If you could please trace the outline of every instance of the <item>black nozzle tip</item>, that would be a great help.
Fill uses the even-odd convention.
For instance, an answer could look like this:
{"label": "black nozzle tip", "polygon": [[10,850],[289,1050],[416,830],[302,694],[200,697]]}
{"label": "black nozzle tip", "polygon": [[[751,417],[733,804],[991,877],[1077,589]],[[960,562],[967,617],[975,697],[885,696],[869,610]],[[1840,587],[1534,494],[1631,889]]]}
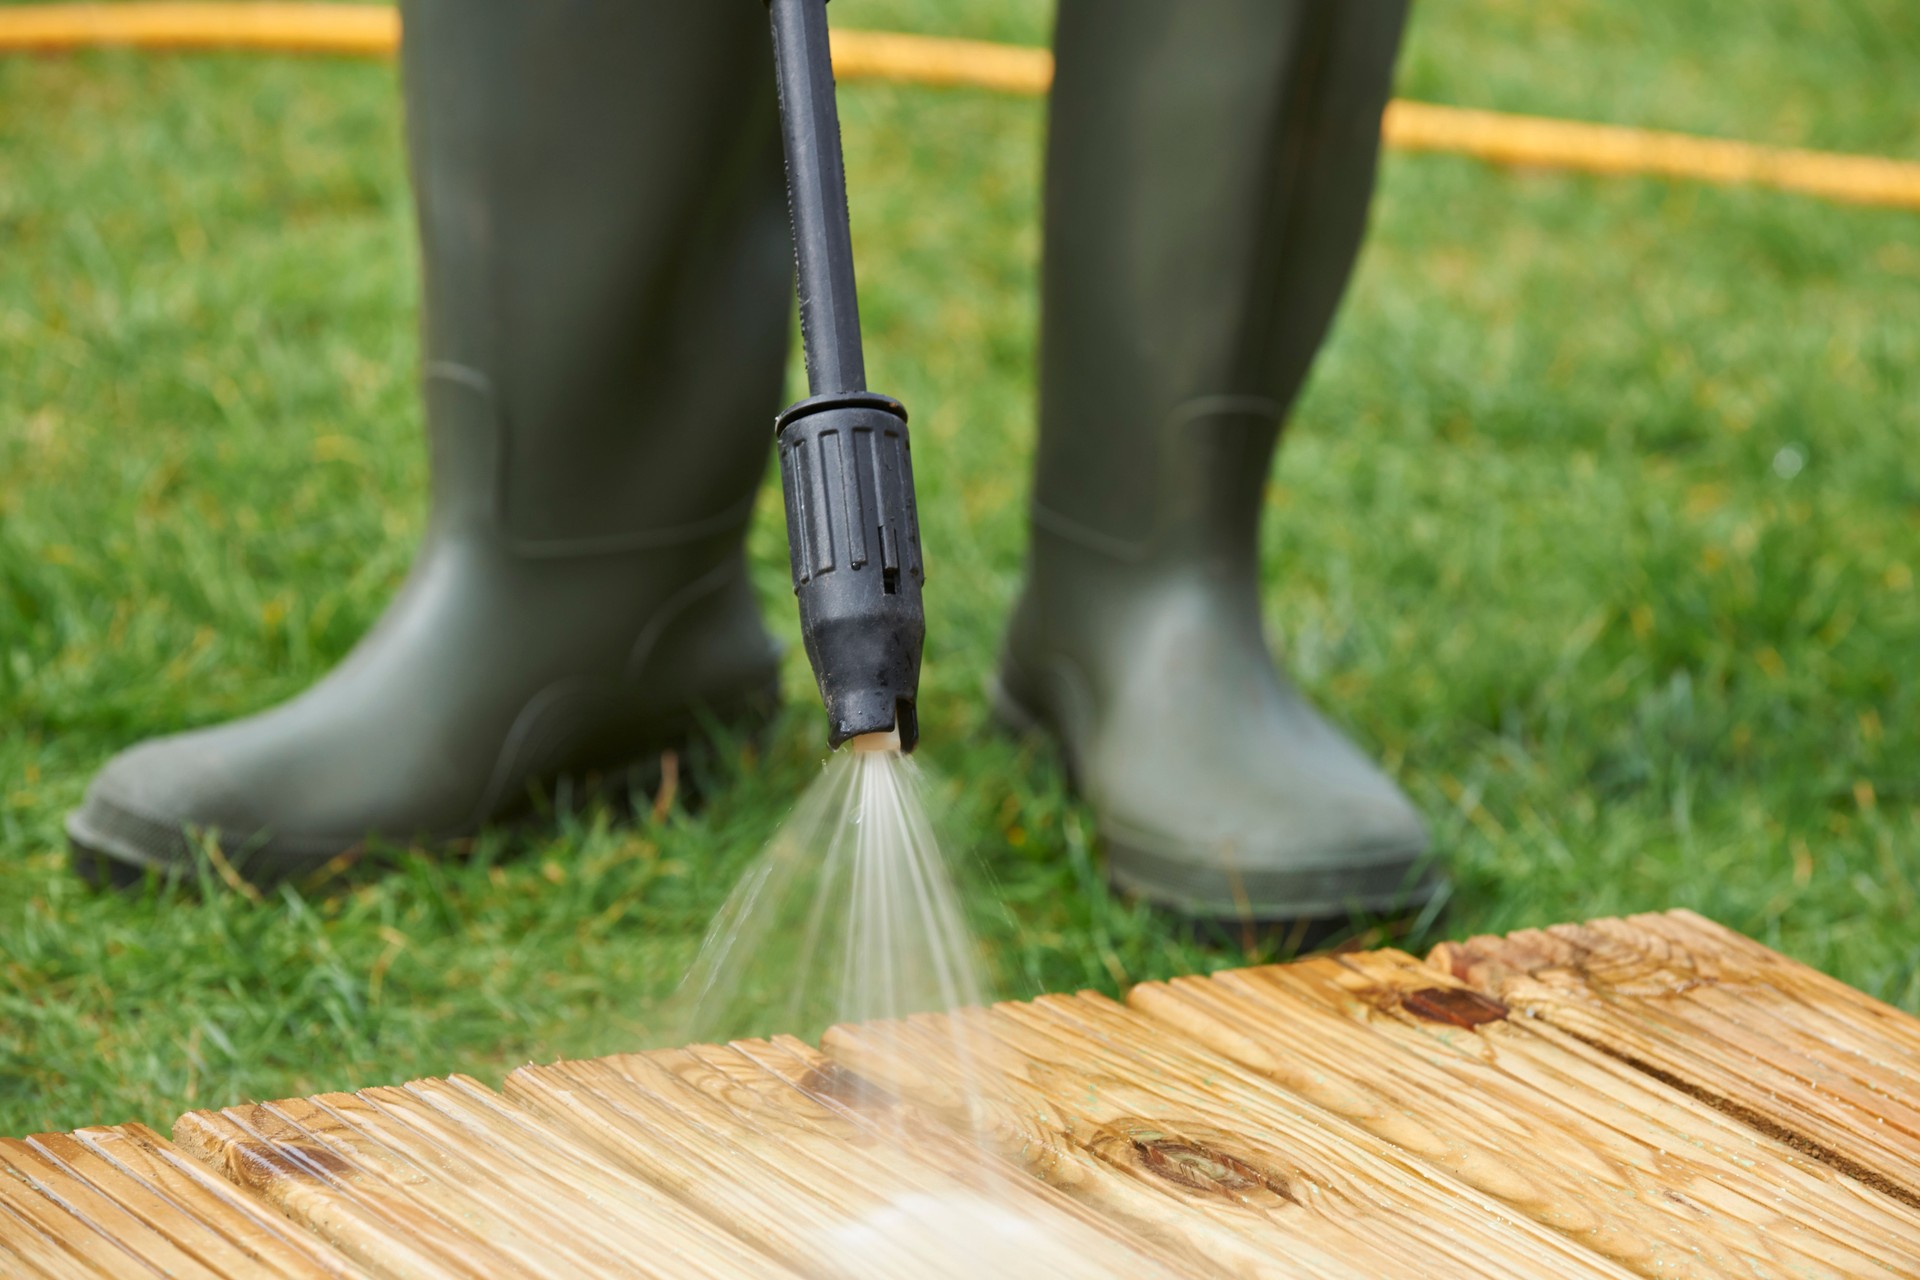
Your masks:
{"label": "black nozzle tip", "polygon": [[883,708],[883,698],[876,696],[861,696],[828,702],[830,748],[835,749],[864,736],[897,734],[901,752],[911,754],[918,742],[917,716],[913,701],[906,699],[895,699],[890,709]]}
{"label": "black nozzle tip", "polygon": [[828,718],[829,744],[834,749],[861,735],[898,732],[903,751],[911,751],[918,741],[917,703],[923,622],[918,600],[892,595],[837,602],[853,606],[842,612],[822,610],[811,616],[803,634]]}

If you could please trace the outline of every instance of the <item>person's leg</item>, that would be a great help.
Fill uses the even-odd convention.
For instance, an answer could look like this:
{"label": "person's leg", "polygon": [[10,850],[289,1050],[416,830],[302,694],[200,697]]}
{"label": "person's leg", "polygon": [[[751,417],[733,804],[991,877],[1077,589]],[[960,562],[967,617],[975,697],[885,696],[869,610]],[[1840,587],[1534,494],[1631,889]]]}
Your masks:
{"label": "person's leg", "polygon": [[1397,788],[1274,670],[1259,616],[1257,531],[1270,462],[1282,424],[1343,293],[1364,230],[1384,105],[1405,12],[1400,0],[1061,0],[1047,187],[1041,419],[1027,584],[1009,631],[999,689],[1002,714],[1055,732],[1099,824],[1116,884],[1163,904],[1227,918],[1300,918],[1399,907],[1433,892],[1420,869],[1427,841],[1419,819]]}
{"label": "person's leg", "polygon": [[145,743],[111,761],[68,823],[82,869],[176,867],[188,859],[187,827],[216,830],[226,852],[262,880],[313,868],[373,835],[398,840],[463,833],[525,799],[532,783],[557,772],[616,766],[686,734],[704,709],[727,713],[771,699],[778,664],[745,576],[741,536],[769,453],[788,346],[791,269],[769,39],[763,7],[753,3],[636,3],[631,0],[416,0],[405,7],[404,85],[425,268],[424,383],[433,486],[429,529],[408,581],[378,625],[332,675],[294,701],[234,724]]}

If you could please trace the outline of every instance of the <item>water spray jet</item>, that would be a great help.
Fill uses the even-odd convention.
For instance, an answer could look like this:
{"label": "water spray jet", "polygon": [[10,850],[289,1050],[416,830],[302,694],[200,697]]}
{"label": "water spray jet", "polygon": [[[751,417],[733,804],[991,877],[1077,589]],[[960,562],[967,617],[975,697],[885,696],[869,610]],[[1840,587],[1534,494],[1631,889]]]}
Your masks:
{"label": "water spray jet", "polygon": [[769,0],[796,263],[797,289],[809,395],[780,414],[776,425],[792,570],[805,645],[827,713],[830,747],[874,735],[894,735],[898,751],[911,752],[918,740],[916,705],[925,624],[921,595],[923,571],[905,407],[866,386],[840,133],[824,0]]}
{"label": "water spray jet", "polygon": [[[858,1026],[870,1042],[893,1043],[913,1016],[980,1006],[988,992],[964,903],[934,831],[923,776],[912,758],[924,624],[921,557],[905,408],[866,386],[824,0],[768,0],[785,144],[802,335],[810,394],[779,415],[777,433],[794,582],[806,648],[827,713],[830,758],[718,913],[678,997],[676,1042],[722,1042],[769,1028],[822,1036],[831,1026]],[[984,1230],[964,1205],[943,1214],[906,1213],[849,1225],[863,1241],[898,1234],[925,1259],[952,1253],[935,1239],[949,1219]],[[958,1021],[939,1037],[970,1081],[975,1056]],[[986,1090],[967,1088],[966,1115]],[[875,1112],[866,1124],[897,1124]]]}

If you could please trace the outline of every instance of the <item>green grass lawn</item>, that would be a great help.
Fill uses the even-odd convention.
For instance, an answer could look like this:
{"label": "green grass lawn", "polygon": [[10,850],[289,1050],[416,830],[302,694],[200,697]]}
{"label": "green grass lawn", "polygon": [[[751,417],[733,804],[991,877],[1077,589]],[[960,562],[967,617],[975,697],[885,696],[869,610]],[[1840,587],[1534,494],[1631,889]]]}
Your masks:
{"label": "green grass lawn", "polygon": [[[797,647],[786,674],[792,708],[765,749],[731,762],[727,787],[701,812],[630,824],[600,811],[485,839],[465,862],[407,856],[397,872],[319,893],[97,895],[66,874],[59,821],[108,754],[140,737],[233,716],[299,690],[348,650],[402,577],[425,510],[414,335],[415,265],[392,68],[326,60],[105,53],[0,62],[0,1134],[138,1117],[164,1126],[182,1108],[607,1051],[639,1044],[723,893],[819,766],[821,726]],[[1268,624],[1303,686],[1385,760],[1426,812],[1457,883],[1448,936],[1680,904],[1705,912],[1892,1002],[1920,1010],[1920,464],[1920,215],[1679,183],[1496,171],[1457,157],[1390,155],[1359,280],[1281,453],[1265,530]],[[1032,437],[1040,103],[969,92],[857,85],[843,95],[874,381],[915,407],[931,585],[924,758],[938,773],[956,846],[990,870],[1006,905],[986,912],[1004,991],[1125,983],[1250,959],[1103,892],[1089,825],[1047,753],[990,734],[979,694],[1020,569],[1025,479],[1004,466]],[[1428,0],[1417,6],[1400,91],[1426,99],[1919,157],[1920,9],[1904,0]],[[836,21],[1041,42],[1049,20],[1042,0],[838,0]],[[752,541],[760,589],[782,635],[796,636],[777,506],[767,501]]]}

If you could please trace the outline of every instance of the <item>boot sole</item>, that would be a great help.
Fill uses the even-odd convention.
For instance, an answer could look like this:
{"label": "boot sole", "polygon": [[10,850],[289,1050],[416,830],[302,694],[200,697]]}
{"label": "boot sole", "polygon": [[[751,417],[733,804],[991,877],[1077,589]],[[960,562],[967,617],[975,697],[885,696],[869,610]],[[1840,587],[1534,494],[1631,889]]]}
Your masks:
{"label": "boot sole", "polygon": [[[1376,864],[1356,886],[1352,861],[1336,867],[1240,872],[1218,860],[1197,857],[1189,850],[1114,828],[1096,815],[1096,831],[1105,856],[1104,875],[1112,890],[1200,922],[1267,929],[1313,924],[1370,924],[1421,916],[1433,910],[1449,891],[1448,881],[1426,865],[1426,851],[1354,850],[1351,854],[1374,852]],[[1017,737],[1047,737],[1059,754],[1072,793],[1084,799],[1072,756],[1044,718],[1015,696],[996,672],[987,691],[993,719]]]}
{"label": "boot sole", "polygon": [[1286,927],[1302,921],[1349,922],[1359,926],[1420,915],[1432,907],[1447,887],[1444,880],[1423,867],[1424,855],[1403,850],[1380,850],[1359,884],[1351,866],[1241,871],[1224,862],[1203,864],[1184,851],[1156,848],[1101,829],[1107,860],[1107,879],[1117,890],[1197,919],[1233,926]]}
{"label": "boot sole", "polygon": [[140,887],[151,874],[165,879],[178,879],[184,870],[179,867],[169,868],[140,856],[129,850],[107,851],[108,841],[86,830],[70,815],[64,826],[69,846],[69,865],[74,874],[86,883],[102,888],[128,890]]}

